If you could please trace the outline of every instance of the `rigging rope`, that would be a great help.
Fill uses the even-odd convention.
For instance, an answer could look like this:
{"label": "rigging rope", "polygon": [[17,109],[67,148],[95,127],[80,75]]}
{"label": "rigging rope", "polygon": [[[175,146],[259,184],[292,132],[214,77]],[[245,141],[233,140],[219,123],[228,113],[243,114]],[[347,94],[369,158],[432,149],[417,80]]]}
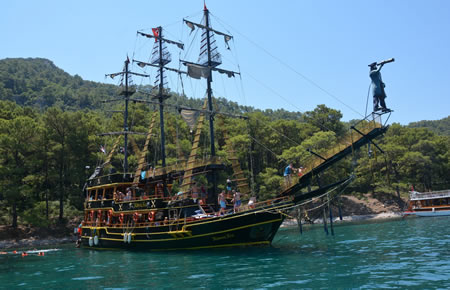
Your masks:
{"label": "rigging rope", "polygon": [[371,85],[372,85],[370,82],[367,95],[366,104],[365,112],[365,116],[367,116],[368,102],[370,93]]}
{"label": "rigging rope", "polygon": [[[284,208],[283,210],[287,210],[297,208],[314,202],[319,199],[321,199],[326,196],[330,194],[339,188],[345,185],[345,187],[332,197],[330,200],[331,201],[341,195],[343,191],[347,188],[354,179],[355,178],[350,178],[350,179],[346,181],[342,184],[337,186],[323,194],[312,199],[289,207]],[[304,209],[305,212],[312,211],[318,209],[322,207],[328,203],[328,201],[321,203],[320,205],[310,209]]]}
{"label": "rigging rope", "polygon": [[[237,29],[232,26],[228,24],[226,24],[230,27],[245,39],[256,47],[260,49],[268,55],[293,72],[326,94],[330,96],[351,110],[357,114],[363,117],[362,114],[357,111],[350,106],[345,103],[328,91],[320,86],[315,82],[301,73],[291,66],[279,58],[270,53],[270,52],[243,34],[238,31]],[[219,21],[221,21],[220,19],[216,17]]]}
{"label": "rigging rope", "polygon": [[268,124],[268,122],[261,121],[259,118],[253,116],[251,117],[262,123],[268,127],[276,133],[290,141],[296,145],[301,145],[301,144],[290,138],[274,128]]}
{"label": "rigging rope", "polygon": [[265,149],[274,155],[278,160],[282,160],[282,161],[286,162],[288,161],[281,157],[280,157],[274,152],[258,141],[258,140],[251,136],[249,136],[249,137]]}

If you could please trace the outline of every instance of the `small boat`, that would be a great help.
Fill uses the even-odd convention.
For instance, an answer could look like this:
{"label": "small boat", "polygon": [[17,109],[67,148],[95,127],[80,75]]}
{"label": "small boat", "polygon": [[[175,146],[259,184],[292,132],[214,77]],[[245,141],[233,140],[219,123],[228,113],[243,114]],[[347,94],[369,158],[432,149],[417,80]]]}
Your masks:
{"label": "small boat", "polygon": [[404,215],[415,215],[423,217],[438,216],[450,216],[450,190],[444,190],[440,191],[427,192],[423,193],[415,191],[410,191],[410,198],[408,204],[408,210],[404,212]]}

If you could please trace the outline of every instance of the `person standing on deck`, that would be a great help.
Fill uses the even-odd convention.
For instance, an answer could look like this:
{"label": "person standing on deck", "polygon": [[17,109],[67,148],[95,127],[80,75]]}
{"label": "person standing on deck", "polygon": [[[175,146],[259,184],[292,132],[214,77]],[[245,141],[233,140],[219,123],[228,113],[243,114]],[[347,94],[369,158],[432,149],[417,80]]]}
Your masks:
{"label": "person standing on deck", "polygon": [[285,183],[286,186],[290,186],[291,184],[291,175],[293,172],[293,165],[291,162],[285,169],[284,171]]}
{"label": "person standing on deck", "polygon": [[226,190],[227,192],[226,193],[228,197],[231,193],[232,191],[232,183],[230,179],[227,179],[226,184]]}
{"label": "person standing on deck", "polygon": [[234,203],[234,213],[239,212],[239,211],[241,204],[241,193],[238,191],[233,190],[233,196],[232,203]]}
{"label": "person standing on deck", "polygon": [[225,191],[223,191],[219,194],[218,198],[218,202],[220,206],[220,210],[218,214],[219,216],[226,213],[226,202]]}
{"label": "person standing on deck", "polygon": [[[373,101],[373,111],[375,112],[381,110],[383,111],[381,112],[387,112],[391,111],[386,107],[385,100],[386,96],[387,98],[384,88],[385,88],[385,84],[383,83],[380,71],[384,64],[385,63],[378,64],[378,69],[377,67],[377,63],[375,62],[369,65],[370,69],[370,73],[369,75],[372,82],[371,85],[372,89]],[[381,107],[378,107],[380,103]]]}
{"label": "person standing on deck", "polygon": [[191,196],[195,204],[196,202],[197,204],[197,201],[199,197],[199,189],[197,184],[196,182],[192,188],[192,196]]}
{"label": "person standing on deck", "polygon": [[131,201],[132,199],[132,193],[130,188],[127,188],[126,196],[125,196],[124,200],[127,201]]}

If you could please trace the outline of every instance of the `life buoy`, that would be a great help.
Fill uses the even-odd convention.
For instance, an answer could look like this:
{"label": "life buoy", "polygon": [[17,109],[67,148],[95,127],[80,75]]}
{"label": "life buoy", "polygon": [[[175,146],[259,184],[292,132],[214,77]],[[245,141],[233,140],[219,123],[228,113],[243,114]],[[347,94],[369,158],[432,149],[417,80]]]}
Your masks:
{"label": "life buoy", "polygon": [[148,215],[148,219],[150,222],[154,222],[155,218],[155,211],[151,211],[151,213],[150,211]]}
{"label": "life buoy", "polygon": [[132,237],[131,233],[128,233],[127,241],[130,245]]}
{"label": "life buoy", "polygon": [[93,242],[95,243],[93,244],[97,246],[99,243],[99,238],[96,234],[96,236],[94,236]]}
{"label": "life buoy", "polygon": [[139,217],[139,213],[137,212],[135,212],[133,216],[133,219],[135,223],[138,221]]}
{"label": "life buoy", "polygon": [[122,225],[124,219],[124,215],[122,212],[119,216],[119,221]]}

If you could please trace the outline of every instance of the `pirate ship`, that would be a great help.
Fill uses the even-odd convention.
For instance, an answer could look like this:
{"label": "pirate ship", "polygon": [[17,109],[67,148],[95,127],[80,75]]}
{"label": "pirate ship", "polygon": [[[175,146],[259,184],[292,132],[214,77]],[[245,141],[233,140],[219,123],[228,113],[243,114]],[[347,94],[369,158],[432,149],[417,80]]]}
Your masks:
{"label": "pirate ship", "polygon": [[[242,196],[242,205],[238,211],[234,211],[230,199],[226,199],[226,209],[219,214],[218,190],[217,186],[218,172],[225,169],[224,161],[216,155],[214,128],[214,122],[221,122],[231,114],[223,114],[215,108],[211,85],[214,72],[233,77],[240,73],[220,68],[221,58],[214,41],[214,35],[224,36],[226,44],[233,36],[211,28],[209,10],[205,7],[203,13],[203,22],[197,23],[183,19],[188,28],[202,30],[202,35],[199,62],[181,61],[188,70],[184,71],[166,66],[172,61],[167,45],[175,45],[182,50],[183,44],[164,37],[162,27],[155,28],[151,33],[137,32],[141,36],[155,40],[153,54],[150,62],[131,60],[142,67],[149,66],[157,69],[159,83],[155,86],[157,93],[152,95],[153,100],[132,98],[134,91],[129,84],[130,76],[148,77],[147,74],[132,72],[129,68],[131,61],[127,58],[122,71],[108,76],[121,76],[123,80],[123,90],[119,99],[125,103],[123,131],[101,134],[116,137],[114,144],[104,160],[87,181],[84,217],[81,227],[80,241],[84,247],[97,249],[112,248],[160,250],[192,249],[270,244],[289,211],[314,198],[320,197],[339,187],[349,183],[354,178],[350,175],[331,184],[311,187],[319,174],[366,144],[373,143],[375,138],[383,134],[387,128],[380,120],[381,114],[373,114],[353,126],[337,145],[326,153],[318,154],[310,150],[311,158],[306,162],[301,176],[297,176],[290,183],[281,185],[276,197],[268,200],[254,201],[258,193],[251,190],[229,138],[225,135],[227,156],[233,171],[233,181]],[[165,74],[172,72],[194,78],[206,80],[206,97],[202,109],[176,107],[178,110],[195,111],[199,113],[190,154],[187,160],[178,160],[176,165],[166,164],[164,117],[164,108],[170,106],[164,102],[169,96],[165,87]],[[139,133],[128,130],[128,107],[130,102],[155,104],[159,106],[161,166],[150,167],[145,161],[146,151],[152,138],[158,112],[153,113],[142,151],[138,149],[132,151],[139,154],[136,168],[131,171],[128,165],[128,144],[132,135]],[[207,158],[199,158],[200,139],[205,121],[209,122],[210,154]],[[118,172],[111,167],[111,159],[121,143],[123,135],[123,172]],[[207,184],[203,186],[196,184],[196,176],[206,176]]]}

